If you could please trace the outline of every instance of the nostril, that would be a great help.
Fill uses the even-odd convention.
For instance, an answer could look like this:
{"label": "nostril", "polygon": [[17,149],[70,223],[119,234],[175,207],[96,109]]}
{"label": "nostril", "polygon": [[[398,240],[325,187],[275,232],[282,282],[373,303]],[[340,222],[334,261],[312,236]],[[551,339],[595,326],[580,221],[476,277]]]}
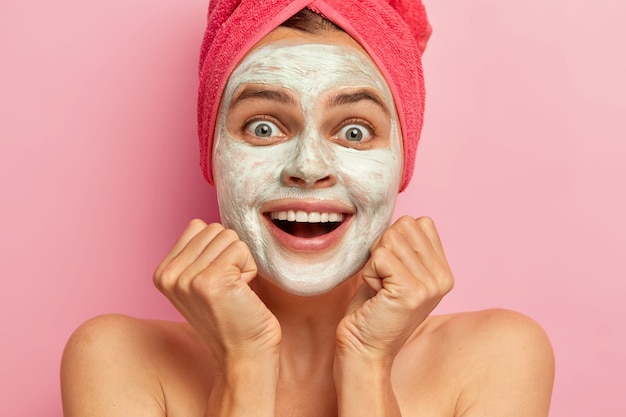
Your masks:
{"label": "nostril", "polygon": [[335,181],[334,176],[328,175],[321,178],[303,178],[296,176],[291,175],[284,177],[283,183],[288,186],[304,188],[315,188],[328,187],[334,185]]}
{"label": "nostril", "polygon": [[291,176],[289,177],[288,178],[288,183],[292,185],[296,185],[301,186],[306,185],[306,181],[303,179],[299,177],[295,176]]}
{"label": "nostril", "polygon": [[324,184],[332,182],[332,180],[331,176],[326,176],[326,177],[318,179],[316,182],[317,183],[322,183]]}

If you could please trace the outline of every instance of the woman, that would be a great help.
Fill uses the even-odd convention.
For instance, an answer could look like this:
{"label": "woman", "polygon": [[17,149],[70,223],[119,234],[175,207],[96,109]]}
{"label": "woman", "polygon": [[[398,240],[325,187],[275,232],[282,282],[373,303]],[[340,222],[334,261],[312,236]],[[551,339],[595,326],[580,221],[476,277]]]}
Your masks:
{"label": "woman", "polygon": [[186,323],[148,321],[119,316],[101,316],[82,325],[68,343],[61,368],[65,416],[286,416],[534,416],[547,415],[553,375],[551,346],[542,330],[531,320],[513,312],[498,310],[440,316],[429,315],[445,294],[453,288],[453,278],[432,219],[403,217],[390,226],[396,196],[410,179],[424,109],[420,58],[430,31],[422,7],[416,2],[350,1],[303,1],[212,2],[201,60],[199,107],[201,162],[206,178],[216,186],[222,223],[209,225],[194,219],[155,272],[155,284],[186,319]]}

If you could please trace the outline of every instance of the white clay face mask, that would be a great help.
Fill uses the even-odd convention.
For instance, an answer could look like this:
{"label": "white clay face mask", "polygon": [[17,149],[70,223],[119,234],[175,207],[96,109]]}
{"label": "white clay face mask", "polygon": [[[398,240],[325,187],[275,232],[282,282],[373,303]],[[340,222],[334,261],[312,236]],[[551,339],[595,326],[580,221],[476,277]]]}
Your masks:
{"label": "white clay face mask", "polygon": [[384,79],[369,58],[356,48],[342,45],[290,43],[270,43],[250,53],[232,73],[225,91],[216,128],[213,157],[214,176],[223,226],[236,230],[241,239],[248,244],[259,269],[259,275],[276,283],[289,292],[300,295],[314,295],[327,292],[360,270],[369,257],[369,247],[388,226],[392,217],[403,164],[400,134],[393,99]]}

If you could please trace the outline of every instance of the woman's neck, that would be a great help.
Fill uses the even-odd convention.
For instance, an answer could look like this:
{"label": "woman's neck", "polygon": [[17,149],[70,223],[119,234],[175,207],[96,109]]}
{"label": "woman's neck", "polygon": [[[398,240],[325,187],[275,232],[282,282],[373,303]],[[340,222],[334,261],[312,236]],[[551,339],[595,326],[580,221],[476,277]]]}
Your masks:
{"label": "woman's neck", "polygon": [[[299,296],[287,292],[276,284],[267,279],[258,276],[250,285],[256,293],[277,318],[281,325],[282,336],[281,347],[281,361],[287,365],[289,369],[295,369],[296,364],[308,368],[313,365],[324,367],[324,364],[331,366],[334,355],[336,328],[338,323],[344,316],[348,305],[363,280],[356,276],[347,280],[327,293],[314,296]],[[311,369],[302,369],[302,372],[311,372]]]}

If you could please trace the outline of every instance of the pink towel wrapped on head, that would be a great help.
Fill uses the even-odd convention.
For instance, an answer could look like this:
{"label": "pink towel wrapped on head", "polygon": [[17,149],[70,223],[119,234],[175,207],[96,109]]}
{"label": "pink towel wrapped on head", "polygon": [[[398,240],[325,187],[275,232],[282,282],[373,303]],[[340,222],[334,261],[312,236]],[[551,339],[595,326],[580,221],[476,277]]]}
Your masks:
{"label": "pink towel wrapped on head", "polygon": [[399,118],[403,138],[404,156],[404,167],[400,191],[406,187],[413,173],[415,154],[423,122],[424,106],[424,85],[421,62],[421,56],[431,31],[422,2],[417,0],[211,0],[209,5],[208,22],[201,50],[199,74],[200,78],[198,104],[198,127],[200,146],[200,163],[205,177],[212,185],[211,157],[215,125],[221,97],[229,76],[246,53],[262,38],[302,9],[307,8],[321,15],[343,29],[366,50],[385,78],[393,95]]}

